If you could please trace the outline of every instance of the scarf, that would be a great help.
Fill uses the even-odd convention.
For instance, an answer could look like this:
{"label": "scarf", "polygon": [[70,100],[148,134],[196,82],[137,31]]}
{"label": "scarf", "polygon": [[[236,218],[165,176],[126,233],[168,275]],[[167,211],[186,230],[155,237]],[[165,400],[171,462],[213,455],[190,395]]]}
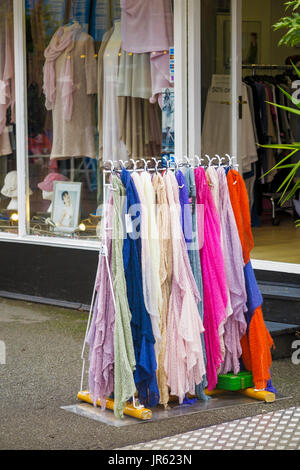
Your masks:
{"label": "scarf", "polygon": [[73,94],[74,90],[73,75],[73,63],[71,53],[74,48],[76,35],[81,31],[81,26],[76,24],[69,31],[65,32],[63,27],[59,28],[52,38],[49,45],[45,50],[44,55],[46,59],[44,67],[44,77],[43,90],[46,97],[46,108],[49,110],[53,109],[56,99],[56,76],[55,63],[58,57],[65,51],[67,52],[63,72],[60,78],[61,82],[61,87],[63,106],[63,116],[66,121],[70,121],[72,116],[73,106]]}

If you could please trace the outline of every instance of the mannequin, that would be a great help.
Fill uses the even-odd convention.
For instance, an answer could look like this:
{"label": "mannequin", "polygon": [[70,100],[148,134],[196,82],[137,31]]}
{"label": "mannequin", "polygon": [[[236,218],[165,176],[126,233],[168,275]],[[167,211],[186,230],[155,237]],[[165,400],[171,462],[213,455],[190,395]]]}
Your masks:
{"label": "mannequin", "polygon": [[51,213],[52,211],[52,206],[53,194],[53,190],[52,192],[48,192],[43,190],[42,192],[42,196],[44,200],[48,200],[51,201],[51,202],[47,210],[48,213]]}
{"label": "mannequin", "polygon": [[[7,173],[7,174],[4,181],[4,185],[1,191],[2,194],[7,197],[11,199],[7,207],[7,210],[18,210],[18,202],[17,181],[17,172],[18,171],[14,170]],[[31,195],[32,191],[29,187],[29,195]]]}

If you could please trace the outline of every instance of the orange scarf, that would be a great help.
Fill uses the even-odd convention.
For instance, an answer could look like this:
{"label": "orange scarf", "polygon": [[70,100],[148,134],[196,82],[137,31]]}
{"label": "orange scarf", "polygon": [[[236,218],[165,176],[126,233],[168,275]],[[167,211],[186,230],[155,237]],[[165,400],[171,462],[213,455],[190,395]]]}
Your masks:
{"label": "orange scarf", "polygon": [[[242,360],[247,370],[252,371],[255,388],[260,389],[265,389],[270,378],[270,369],[272,361],[271,352],[271,348],[274,343],[265,325],[261,307],[258,307],[254,313],[249,326],[248,336],[246,335],[241,339],[242,351]],[[235,217],[243,252],[244,261],[246,265],[250,259],[250,254],[254,244],[251,227],[251,220],[249,206],[248,195],[244,181],[240,173],[235,170],[229,170],[227,177],[228,187],[232,206]]]}

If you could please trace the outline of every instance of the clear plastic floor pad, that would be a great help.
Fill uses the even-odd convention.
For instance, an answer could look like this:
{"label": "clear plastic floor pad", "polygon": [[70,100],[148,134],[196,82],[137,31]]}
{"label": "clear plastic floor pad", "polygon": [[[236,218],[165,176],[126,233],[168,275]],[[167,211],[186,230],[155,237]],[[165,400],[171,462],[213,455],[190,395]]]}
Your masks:
{"label": "clear plastic floor pad", "polygon": [[[64,410],[81,416],[101,422],[111,426],[118,427],[128,426],[159,421],[165,419],[188,415],[206,411],[244,405],[251,405],[260,403],[266,405],[266,403],[257,401],[257,400],[243,396],[233,392],[226,392],[215,397],[211,397],[209,401],[202,401],[198,400],[197,403],[180,405],[176,402],[171,404],[168,410],[165,410],[162,406],[158,406],[152,409],[152,418],[148,420],[142,420],[125,415],[122,420],[116,418],[112,410],[101,410],[98,406],[97,408],[90,404],[82,402],[73,405],[60,407]],[[289,398],[278,394],[276,396],[276,401]]]}

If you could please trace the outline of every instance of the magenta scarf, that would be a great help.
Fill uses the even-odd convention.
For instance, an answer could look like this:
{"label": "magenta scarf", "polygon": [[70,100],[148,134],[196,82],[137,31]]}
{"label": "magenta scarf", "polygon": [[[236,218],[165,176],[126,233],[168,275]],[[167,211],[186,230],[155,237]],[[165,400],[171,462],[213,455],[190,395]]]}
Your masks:
{"label": "magenta scarf", "polygon": [[76,35],[81,31],[81,26],[75,23],[71,30],[64,32],[64,28],[60,27],[53,36],[48,47],[45,50],[44,55],[46,59],[44,67],[44,77],[43,90],[46,97],[46,108],[49,110],[53,109],[56,98],[56,76],[55,63],[57,58],[65,51],[67,52],[63,74],[60,78],[62,84],[61,86],[63,106],[63,116],[66,121],[70,121],[72,116],[73,106],[73,93],[74,89],[73,76],[73,62],[71,53],[74,48]]}
{"label": "magenta scarf", "polygon": [[203,278],[203,293],[204,315],[203,323],[205,331],[204,334],[207,358],[207,371],[208,389],[211,390],[215,388],[217,381],[217,372],[222,362],[221,348],[219,334],[219,328],[221,324],[226,318],[227,295],[225,278],[225,271],[223,257],[221,247],[220,222],[210,189],[208,185],[204,169],[200,167],[195,169],[195,177],[197,204],[203,205],[204,215],[204,242],[200,254],[201,266]]}

